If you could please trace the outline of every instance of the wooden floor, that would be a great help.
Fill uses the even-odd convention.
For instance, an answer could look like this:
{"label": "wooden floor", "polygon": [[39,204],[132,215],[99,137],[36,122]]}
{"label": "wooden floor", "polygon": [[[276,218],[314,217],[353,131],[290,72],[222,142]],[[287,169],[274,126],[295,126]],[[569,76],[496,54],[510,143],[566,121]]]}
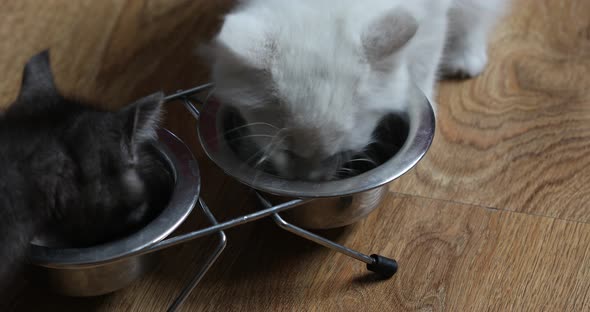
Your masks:
{"label": "wooden floor", "polygon": [[[362,264],[276,229],[267,219],[228,231],[229,247],[184,305],[183,311],[590,311],[590,0],[516,0],[513,11],[495,32],[490,50],[491,63],[483,75],[470,81],[442,83],[438,100],[440,107],[435,141],[428,155],[416,168],[392,184],[386,202],[367,219],[345,230],[323,233],[335,240],[368,253],[377,252],[397,258],[401,270],[389,281],[378,281],[366,274]],[[142,95],[161,89],[168,92],[207,81],[206,67],[193,56],[195,44],[210,37],[218,25],[220,15],[231,7],[231,1],[184,1],[0,0],[0,106],[5,107],[16,97],[22,66],[29,56],[50,46],[59,87],[66,93],[94,100],[109,108],[119,107]],[[18,311],[163,311],[211,251],[213,241],[206,239],[165,251],[163,264],[157,271],[120,292],[99,298],[79,299],[56,297],[32,286],[21,294]],[[195,122],[177,105],[169,107],[167,124],[191,145],[199,159],[204,181],[203,196],[221,220],[255,209],[251,192],[220,173],[201,153],[194,137]],[[187,230],[204,224],[196,214],[182,228]]]}

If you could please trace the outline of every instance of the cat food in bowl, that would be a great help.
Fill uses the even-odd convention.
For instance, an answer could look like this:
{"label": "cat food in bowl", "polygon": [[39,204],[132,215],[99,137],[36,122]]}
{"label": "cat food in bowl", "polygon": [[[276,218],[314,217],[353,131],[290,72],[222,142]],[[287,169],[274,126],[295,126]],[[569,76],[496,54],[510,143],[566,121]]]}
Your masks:
{"label": "cat food in bowl", "polygon": [[278,175],[272,165],[265,161],[259,148],[247,139],[257,136],[249,134],[247,126],[235,108],[217,101],[214,97],[210,97],[201,111],[198,129],[201,144],[206,153],[224,172],[250,187],[268,194],[270,198],[279,201],[296,198],[312,198],[316,199],[285,213],[286,217],[299,226],[314,229],[324,229],[340,227],[354,223],[362,218],[379,206],[386,191],[386,185],[412,168],[424,155],[429,148],[434,137],[435,119],[433,108],[425,96],[417,91],[406,111],[384,117],[374,133],[379,143],[371,144],[363,155],[355,157],[339,170],[342,173],[329,180],[318,181],[288,178]]}
{"label": "cat food in bowl", "polygon": [[147,252],[149,247],[167,237],[183,222],[197,202],[200,188],[200,179],[196,160],[186,145],[166,129],[158,132],[159,140],[154,145],[173,177],[174,185],[169,201],[153,219],[142,228],[121,238],[95,246],[79,248],[67,248],[55,246],[47,241],[36,240],[31,243],[31,253],[30,260],[37,278],[49,288],[61,294],[72,296],[94,296],[110,293],[126,286],[153,268],[158,261],[156,252]]}

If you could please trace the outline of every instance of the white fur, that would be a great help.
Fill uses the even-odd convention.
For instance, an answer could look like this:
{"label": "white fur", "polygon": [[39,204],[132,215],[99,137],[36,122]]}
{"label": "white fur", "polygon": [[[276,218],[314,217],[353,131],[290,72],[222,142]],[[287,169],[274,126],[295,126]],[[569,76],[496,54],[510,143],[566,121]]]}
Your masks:
{"label": "white fur", "polygon": [[218,97],[238,108],[249,123],[273,125],[252,127],[259,136],[256,141],[285,176],[300,175],[304,178],[317,179],[329,178],[332,174],[325,170],[322,160],[342,151],[361,151],[372,139],[371,135],[379,121],[386,113],[404,111],[413,99],[406,97],[415,85],[432,101],[438,68],[447,74],[473,76],[482,71],[487,61],[486,50],[487,34],[502,11],[505,0],[364,0],[246,0],[225,18],[225,22],[210,51],[214,59],[213,77]]}

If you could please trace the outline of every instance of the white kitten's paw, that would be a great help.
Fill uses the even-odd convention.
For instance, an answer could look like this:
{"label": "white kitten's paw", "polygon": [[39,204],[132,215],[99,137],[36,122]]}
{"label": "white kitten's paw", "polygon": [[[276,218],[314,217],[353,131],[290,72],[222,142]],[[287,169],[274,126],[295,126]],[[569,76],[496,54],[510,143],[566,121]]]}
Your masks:
{"label": "white kitten's paw", "polygon": [[485,69],[487,62],[487,54],[484,46],[483,48],[471,49],[460,51],[454,51],[445,56],[445,60],[441,67],[441,72],[445,77],[464,78],[469,78],[477,76]]}

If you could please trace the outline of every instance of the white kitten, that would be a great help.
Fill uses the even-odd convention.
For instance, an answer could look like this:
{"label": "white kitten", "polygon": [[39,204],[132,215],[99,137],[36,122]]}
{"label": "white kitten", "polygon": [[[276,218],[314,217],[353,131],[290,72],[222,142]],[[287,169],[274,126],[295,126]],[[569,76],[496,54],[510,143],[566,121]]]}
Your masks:
{"label": "white kitten", "polygon": [[331,179],[348,156],[361,151],[372,141],[375,127],[385,115],[402,111],[414,100],[407,96],[413,86],[418,86],[432,102],[438,69],[447,74],[471,77],[478,74],[485,68],[487,34],[502,11],[506,0],[417,0],[413,1],[389,0],[253,0],[245,1],[226,17],[221,31],[206,52],[213,60],[213,81],[216,86],[216,95],[225,103],[230,103],[238,109],[250,126],[255,142],[282,176],[313,180]]}

